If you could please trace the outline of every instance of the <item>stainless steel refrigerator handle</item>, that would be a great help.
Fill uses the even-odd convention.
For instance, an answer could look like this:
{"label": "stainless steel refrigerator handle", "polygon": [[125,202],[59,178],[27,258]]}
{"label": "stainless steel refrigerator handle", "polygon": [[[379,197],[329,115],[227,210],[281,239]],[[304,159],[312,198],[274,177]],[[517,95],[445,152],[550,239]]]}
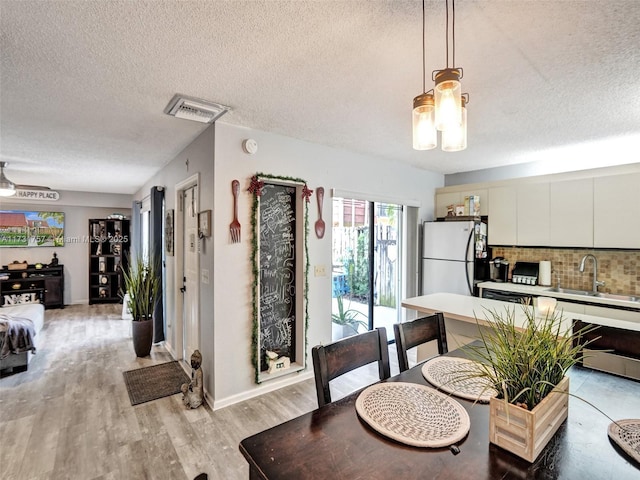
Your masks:
{"label": "stainless steel refrigerator handle", "polygon": [[[467,256],[472,239],[474,237],[475,229],[471,227],[471,231],[469,235],[465,251],[465,274],[467,283],[471,296],[474,295],[469,276],[468,264],[469,262]],[[472,262],[475,262],[475,245],[474,248],[474,254]]]}

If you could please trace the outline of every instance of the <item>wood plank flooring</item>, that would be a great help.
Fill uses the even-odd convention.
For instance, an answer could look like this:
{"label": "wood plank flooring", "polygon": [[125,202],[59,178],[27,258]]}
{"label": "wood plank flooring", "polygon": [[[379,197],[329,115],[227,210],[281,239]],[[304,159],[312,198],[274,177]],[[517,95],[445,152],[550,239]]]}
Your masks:
{"label": "wood plank flooring", "polygon": [[[191,410],[184,407],[179,394],[131,407],[122,375],[123,371],[173,360],[163,346],[154,346],[150,357],[140,359],[135,357],[130,335],[130,322],[121,320],[121,305],[73,305],[60,310],[46,310],[45,327],[36,338],[38,349],[27,371],[0,378],[0,476],[3,480],[86,479],[104,480],[119,479],[192,479],[204,471],[211,479],[248,480],[248,466],[238,449],[239,442],[246,437],[317,408],[315,387],[312,379],[215,411],[206,406]],[[377,380],[377,368],[373,365],[358,370],[332,382],[332,394],[335,400],[347,393]],[[392,375],[398,372],[395,350],[391,345]]]}

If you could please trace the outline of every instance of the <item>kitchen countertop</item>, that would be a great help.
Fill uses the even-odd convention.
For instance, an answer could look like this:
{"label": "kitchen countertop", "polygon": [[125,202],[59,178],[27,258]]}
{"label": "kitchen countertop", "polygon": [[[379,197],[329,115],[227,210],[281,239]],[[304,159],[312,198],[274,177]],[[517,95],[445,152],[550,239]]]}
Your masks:
{"label": "kitchen countertop", "polygon": [[568,293],[550,291],[552,287],[540,286],[534,286],[519,284],[508,282],[483,282],[476,285],[480,288],[496,290],[509,292],[513,292],[552,297],[561,300],[563,299],[576,301],[582,303],[596,304],[604,306],[613,306],[630,308],[640,311],[640,302],[636,302],[617,299],[599,297],[584,295],[579,295]]}
{"label": "kitchen countertop", "polygon": [[[437,293],[404,299],[401,306],[429,314],[442,311],[445,317],[472,323],[489,324],[485,316],[486,310],[502,312],[505,308],[514,309],[516,326],[522,327],[526,324],[527,318],[524,310],[533,308],[533,307],[495,300],[449,293]],[[640,331],[640,312],[637,321],[622,320],[578,313],[571,313],[563,315],[563,319],[566,324],[562,326],[562,330],[569,330],[572,319],[577,319],[587,323],[635,331]]]}

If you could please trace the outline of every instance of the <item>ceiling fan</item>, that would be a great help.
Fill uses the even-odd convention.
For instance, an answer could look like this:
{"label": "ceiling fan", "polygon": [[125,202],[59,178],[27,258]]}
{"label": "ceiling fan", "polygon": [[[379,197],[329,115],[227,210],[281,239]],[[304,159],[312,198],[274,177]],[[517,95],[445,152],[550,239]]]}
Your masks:
{"label": "ceiling fan", "polygon": [[8,166],[8,162],[0,161],[0,197],[9,197],[15,195],[17,190],[52,190],[48,187],[42,186],[26,185],[22,185],[16,184],[7,178],[4,172],[4,168]]}

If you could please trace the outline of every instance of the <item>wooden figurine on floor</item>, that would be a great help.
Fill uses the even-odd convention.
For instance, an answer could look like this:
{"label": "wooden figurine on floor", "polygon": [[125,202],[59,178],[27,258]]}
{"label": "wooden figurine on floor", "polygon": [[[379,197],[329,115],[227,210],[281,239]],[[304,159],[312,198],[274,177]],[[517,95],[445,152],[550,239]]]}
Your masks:
{"label": "wooden figurine on floor", "polygon": [[203,375],[201,367],[202,359],[201,353],[196,349],[191,356],[192,376],[191,374],[192,379],[189,384],[186,383],[182,385],[181,390],[183,394],[183,403],[188,407],[194,409],[200,406],[203,402],[204,393],[203,390]]}

